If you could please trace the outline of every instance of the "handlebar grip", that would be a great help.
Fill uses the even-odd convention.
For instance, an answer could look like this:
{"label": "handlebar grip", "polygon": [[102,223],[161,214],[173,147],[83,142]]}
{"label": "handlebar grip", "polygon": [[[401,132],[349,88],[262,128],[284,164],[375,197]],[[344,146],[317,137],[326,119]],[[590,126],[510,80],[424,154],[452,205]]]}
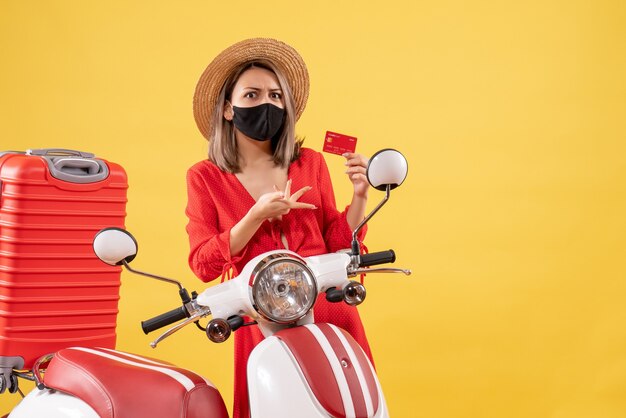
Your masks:
{"label": "handlebar grip", "polygon": [[377,252],[366,254],[360,255],[360,260],[359,267],[366,267],[380,264],[391,263],[395,262],[396,258],[395,251],[391,250]]}
{"label": "handlebar grip", "polygon": [[153,331],[171,324],[180,320],[184,319],[188,317],[186,309],[182,305],[168,312],[162,314],[150,319],[141,322],[142,329],[145,334],[147,334]]}

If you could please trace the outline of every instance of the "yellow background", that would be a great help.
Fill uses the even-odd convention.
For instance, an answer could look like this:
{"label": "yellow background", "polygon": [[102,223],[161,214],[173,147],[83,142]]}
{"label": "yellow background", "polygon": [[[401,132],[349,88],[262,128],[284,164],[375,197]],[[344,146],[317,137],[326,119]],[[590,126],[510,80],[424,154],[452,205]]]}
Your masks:
{"label": "yellow background", "polygon": [[[369,297],[361,309],[391,413],[395,417],[626,417],[626,391],[626,7],[623,1],[536,1],[516,2],[437,0],[367,2],[329,1],[36,1],[0,0],[0,150],[61,147],[93,152],[126,168],[130,182],[127,225],[141,243],[136,268],[179,278],[192,290],[204,288],[187,267],[185,171],[204,156],[208,147],[194,125],[190,104],[197,78],[211,59],[226,46],[250,36],[279,37],[299,50],[308,65],[312,83],[310,101],[297,129],[309,147],[320,150],[326,129],[359,137],[358,151],[368,155],[385,146],[402,150],[410,161],[409,177],[380,215],[372,221],[367,242],[371,250],[395,248],[399,265],[413,268],[413,276],[371,275],[366,281]],[[164,359],[198,371],[217,384],[231,408],[232,344],[214,345],[191,326],[153,351],[139,328],[139,322],[177,304],[174,288],[124,273],[119,318],[119,348]],[[327,155],[339,206],[347,203],[350,193],[340,157]],[[3,413],[17,400],[16,395],[0,395]],[[371,208],[381,195],[371,192]]]}

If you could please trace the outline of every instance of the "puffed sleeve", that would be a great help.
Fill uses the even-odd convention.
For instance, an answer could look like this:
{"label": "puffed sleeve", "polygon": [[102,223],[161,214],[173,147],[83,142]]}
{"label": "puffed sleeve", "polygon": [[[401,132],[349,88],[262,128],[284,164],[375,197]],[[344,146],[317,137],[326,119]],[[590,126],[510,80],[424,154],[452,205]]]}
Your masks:
{"label": "puffed sleeve", "polygon": [[[318,153],[319,159],[319,187],[321,195],[323,216],[323,232],[327,247],[330,252],[334,252],[351,248],[352,232],[346,218],[349,205],[345,208],[343,212],[339,212],[337,208],[331,179],[328,168],[324,159],[323,155]],[[362,242],[367,232],[367,225],[365,225],[358,234],[357,239]]]}
{"label": "puffed sleeve", "polygon": [[189,238],[190,246],[189,263],[190,267],[197,277],[206,282],[213,280],[223,274],[244,256],[245,249],[235,257],[231,257],[230,244],[230,228],[220,233],[218,227],[218,208],[209,189],[206,176],[194,166],[187,172],[187,184],[188,200],[186,210],[186,214],[189,220],[186,228]]}

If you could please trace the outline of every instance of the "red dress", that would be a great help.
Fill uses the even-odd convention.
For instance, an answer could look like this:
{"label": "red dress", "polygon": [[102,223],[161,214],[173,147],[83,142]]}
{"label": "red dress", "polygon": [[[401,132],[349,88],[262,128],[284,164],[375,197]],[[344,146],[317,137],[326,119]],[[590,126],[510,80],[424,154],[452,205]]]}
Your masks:
{"label": "red dress", "polygon": [[[281,238],[281,232],[286,237],[288,248],[304,257],[338,251],[350,247],[352,233],[346,219],[347,208],[342,212],[337,211],[331,180],[323,155],[310,149],[303,148],[299,159],[289,165],[288,178],[292,180],[291,190],[296,191],[306,186],[314,187],[301,197],[299,201],[314,204],[318,209],[296,209],[283,216],[281,221],[264,222],[239,255],[230,257],[230,231],[244,216],[256,202],[234,174],[224,172],[208,160],[201,161],[190,168],[187,175],[188,201],[186,211],[189,221],[187,227],[190,243],[189,265],[200,279],[207,282],[226,274],[232,267],[234,277],[249,260],[262,253],[272,250],[284,248]],[[246,375],[246,366],[250,351],[264,338],[256,326],[247,326],[235,331],[235,381],[233,417],[249,417]],[[328,303],[323,296],[317,299],[314,309],[315,322],[328,322],[347,330],[363,348],[370,359],[372,358],[368,342],[357,310],[343,303]],[[366,228],[360,232],[359,239],[363,238]]]}

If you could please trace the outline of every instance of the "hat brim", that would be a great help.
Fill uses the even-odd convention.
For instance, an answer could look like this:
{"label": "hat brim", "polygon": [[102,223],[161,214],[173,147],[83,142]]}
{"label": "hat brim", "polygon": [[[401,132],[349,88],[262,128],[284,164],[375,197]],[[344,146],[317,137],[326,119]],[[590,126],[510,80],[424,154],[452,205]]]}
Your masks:
{"label": "hat brim", "polygon": [[267,38],[252,38],[237,43],[222,51],[207,67],[202,74],[196,86],[193,102],[193,110],[196,123],[202,135],[209,140],[213,129],[213,116],[219,94],[228,78],[236,68],[245,63],[260,60],[266,60],[272,63],[284,74],[293,96],[296,120],[298,120],[305,108],[309,92],[309,77],[306,65],[297,51],[292,47],[278,40]]}

